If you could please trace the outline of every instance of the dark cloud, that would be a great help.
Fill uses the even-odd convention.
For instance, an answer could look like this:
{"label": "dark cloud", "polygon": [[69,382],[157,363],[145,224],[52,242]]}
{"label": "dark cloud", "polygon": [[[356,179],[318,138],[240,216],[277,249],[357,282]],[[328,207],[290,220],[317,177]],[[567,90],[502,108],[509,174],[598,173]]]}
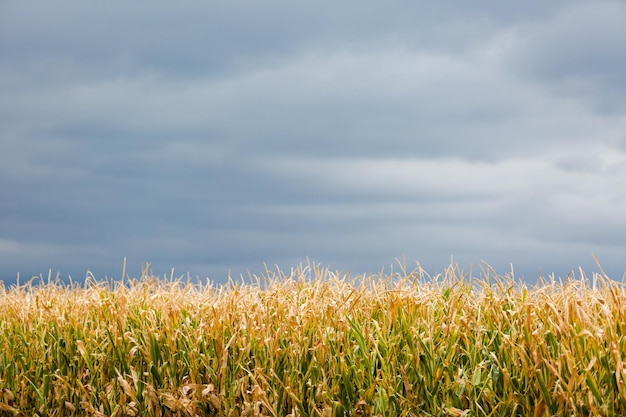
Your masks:
{"label": "dark cloud", "polygon": [[0,278],[10,281],[19,270],[24,277],[53,270],[80,280],[89,268],[97,277],[120,276],[124,257],[128,257],[128,273],[138,275],[140,262],[150,262],[156,274],[191,274],[223,281],[226,276],[263,272],[263,263],[289,268],[308,259],[358,273],[377,271],[405,255],[410,268],[416,260],[434,274],[447,265],[451,257],[467,270],[485,260],[504,273],[514,264],[516,273],[533,279],[538,272],[564,275],[581,265],[594,270],[592,251],[615,277],[621,277],[625,226],[621,215],[626,207],[623,96],[621,4],[610,2],[529,2],[504,5],[494,1],[454,2],[445,5],[406,1],[390,5],[364,2],[343,4],[271,2],[152,4],[150,8],[115,1],[96,6],[74,0],[36,5],[6,1],[0,10]]}
{"label": "dark cloud", "polygon": [[512,58],[512,66],[522,73],[543,83],[557,93],[580,98],[587,102],[599,113],[623,113],[624,107],[623,95],[626,91],[626,57],[620,51],[626,49],[626,29],[623,24],[626,14],[626,5],[622,2],[583,2],[566,9],[549,20],[523,25],[519,28],[520,44]]}

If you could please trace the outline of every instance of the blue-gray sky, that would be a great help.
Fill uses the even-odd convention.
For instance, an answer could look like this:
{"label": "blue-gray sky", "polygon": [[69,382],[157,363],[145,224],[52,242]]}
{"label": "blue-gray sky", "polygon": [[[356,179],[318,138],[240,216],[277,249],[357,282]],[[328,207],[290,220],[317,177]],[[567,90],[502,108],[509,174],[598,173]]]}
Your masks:
{"label": "blue-gray sky", "polygon": [[307,260],[356,274],[380,271],[404,256],[409,270],[418,262],[433,274],[445,269],[451,258],[467,271],[484,260],[504,275],[512,265],[517,275],[533,281],[537,274],[563,276],[582,267],[589,273],[597,271],[591,255],[595,253],[608,275],[620,280],[626,266],[626,53],[626,3],[622,1],[406,1],[237,1],[227,2],[111,1],[96,3],[79,0],[35,2],[6,0],[0,3],[0,278],[9,282],[51,272],[80,281],[89,269],[98,278],[119,278],[125,256],[129,275],[137,275],[142,262],[150,262],[154,274],[187,274],[224,283],[226,277],[262,273],[264,263],[287,270]]}

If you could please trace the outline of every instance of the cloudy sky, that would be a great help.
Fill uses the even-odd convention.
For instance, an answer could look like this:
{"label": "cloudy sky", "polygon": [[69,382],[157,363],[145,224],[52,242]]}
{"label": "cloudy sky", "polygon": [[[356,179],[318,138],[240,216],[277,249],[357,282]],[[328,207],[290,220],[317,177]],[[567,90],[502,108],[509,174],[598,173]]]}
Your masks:
{"label": "cloudy sky", "polygon": [[154,274],[188,274],[224,283],[226,277],[262,273],[265,263],[286,270],[308,260],[355,274],[386,270],[402,256],[410,270],[418,261],[429,273],[440,273],[453,259],[464,271],[478,270],[483,259],[503,274],[511,270],[528,280],[552,273],[560,277],[582,266],[589,273],[596,271],[593,252],[611,277],[621,280],[626,265],[626,53],[626,1],[603,1],[375,1],[127,1],[87,2],[79,0],[35,2],[7,0],[0,2],[0,277],[6,283],[53,271],[80,281],[88,269],[98,278],[120,278],[124,257],[129,275],[138,275],[142,262],[150,262]]}

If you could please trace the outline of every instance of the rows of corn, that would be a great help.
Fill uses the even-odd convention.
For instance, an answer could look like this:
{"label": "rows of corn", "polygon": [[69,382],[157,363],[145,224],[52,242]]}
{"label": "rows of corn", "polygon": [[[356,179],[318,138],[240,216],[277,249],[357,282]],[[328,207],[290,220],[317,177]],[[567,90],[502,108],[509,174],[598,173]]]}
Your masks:
{"label": "rows of corn", "polygon": [[140,279],[101,283],[89,280],[83,285],[67,285],[56,282],[0,287],[0,416],[443,416],[626,415],[626,292],[623,286],[597,275],[558,282],[551,280],[529,288],[507,276],[496,277],[488,270],[478,279],[469,279],[453,266],[440,275],[430,278],[418,267],[416,271],[355,278],[310,264],[287,272],[268,273],[256,281],[219,286],[155,278],[146,272]]}

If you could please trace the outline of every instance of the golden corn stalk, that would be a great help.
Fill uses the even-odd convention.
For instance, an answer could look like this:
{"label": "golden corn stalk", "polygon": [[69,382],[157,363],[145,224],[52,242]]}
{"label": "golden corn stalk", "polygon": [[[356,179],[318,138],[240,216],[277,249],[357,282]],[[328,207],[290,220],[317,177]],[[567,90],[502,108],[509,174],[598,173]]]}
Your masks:
{"label": "golden corn stalk", "polygon": [[496,276],[487,268],[478,279],[469,279],[453,265],[442,274],[431,278],[418,266],[415,271],[355,277],[309,264],[285,272],[268,272],[252,283],[234,282],[221,286],[155,278],[146,272],[138,279],[104,283],[91,280],[80,286],[53,282],[0,288],[0,416],[475,416],[626,415],[625,365],[626,343],[626,294],[623,285],[594,274],[592,286],[584,275],[561,282],[545,281],[530,289],[508,276]]}

